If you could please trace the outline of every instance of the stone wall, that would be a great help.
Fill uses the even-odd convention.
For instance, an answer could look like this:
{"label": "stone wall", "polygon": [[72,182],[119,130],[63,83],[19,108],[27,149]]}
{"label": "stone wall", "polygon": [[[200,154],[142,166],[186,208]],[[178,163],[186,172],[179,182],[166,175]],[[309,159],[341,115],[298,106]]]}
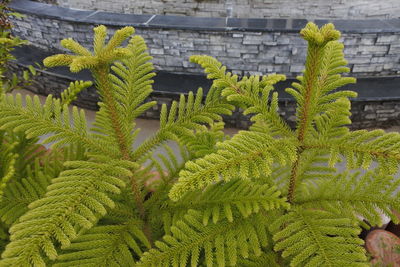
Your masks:
{"label": "stone wall", "polygon": [[[154,57],[153,62],[158,70],[180,73],[199,73],[203,71],[197,66],[188,62],[189,56],[197,54],[205,54],[213,56],[218,59],[236,74],[255,74],[276,72],[294,77],[302,71],[306,52],[306,43],[298,34],[299,30],[306,25],[307,20],[275,19],[209,19],[185,17],[115,14],[111,13],[73,10],[60,7],[36,3],[30,7],[26,5],[35,2],[14,0],[14,9],[26,15],[23,19],[14,19],[14,33],[21,38],[29,40],[33,45],[49,50],[54,49],[60,49],[60,40],[67,37],[71,37],[87,47],[92,45],[92,27],[99,24],[106,24],[112,31],[122,26],[129,25],[135,26],[136,32],[144,37],[150,49],[150,54]],[[345,54],[353,75],[357,77],[396,75],[400,74],[400,19],[395,20],[359,21],[333,21],[339,30],[343,32],[342,37],[345,47]],[[315,20],[316,24],[323,25],[329,21]]]}
{"label": "stone wall", "polygon": [[381,18],[398,18],[400,13],[400,4],[398,0],[384,0],[380,1],[372,0],[266,0],[145,0],[78,0],[57,0],[58,4],[64,7],[106,11],[136,14],[155,14],[180,15],[206,17],[223,17],[227,16],[251,18],[299,18],[314,19],[318,18],[335,19],[359,19],[364,18],[368,19]]}
{"label": "stone wall", "polygon": [[[355,129],[372,128],[386,128],[391,126],[400,124],[400,98],[388,100],[377,99],[375,100],[356,99],[352,101],[352,123],[351,128]],[[73,79],[58,75],[49,71],[39,71],[39,74],[35,77],[35,81],[28,89],[33,92],[38,94],[45,95],[52,94],[58,97],[60,94]],[[143,114],[140,118],[153,119],[159,119],[159,116],[162,104],[171,105],[172,101],[179,100],[179,93],[175,92],[160,92],[154,91],[146,101],[155,101],[158,103]],[[79,94],[78,98],[73,104],[86,109],[94,110],[98,109],[97,103],[99,99],[98,95],[93,87],[92,87]],[[294,127],[296,118],[295,113],[296,103],[291,99],[281,99],[279,103],[280,114],[289,125]],[[247,129],[251,124],[248,116],[243,115],[240,110],[236,110],[231,116],[224,116],[224,121],[227,127],[232,127],[242,129]],[[14,65],[15,70],[20,71],[25,68],[20,65]]]}
{"label": "stone wall", "polygon": [[[62,38],[71,37],[89,48],[92,42],[92,25],[105,24],[113,31],[122,26],[131,25],[136,28],[136,32],[145,38],[157,69],[174,73],[187,73],[198,74],[203,71],[198,67],[188,62],[188,56],[195,54],[205,54],[215,56],[225,64],[229,69],[238,74],[279,72],[293,77],[300,73],[304,65],[306,44],[299,36],[298,31],[307,24],[307,20],[289,19],[270,19],[202,18],[175,16],[116,14],[105,12],[77,10],[22,0],[14,0],[11,5],[19,12],[25,14],[25,18],[15,20],[15,34],[30,41],[32,45],[42,48],[48,53],[60,49],[59,43]],[[390,20],[338,20],[333,22],[342,33],[342,39],[345,45],[345,53],[354,77],[373,77],[400,76],[400,19]],[[374,86],[367,80],[362,89],[370,88],[371,97],[367,95],[352,101],[353,128],[378,127],[385,127],[393,123],[400,123],[400,96],[398,88],[398,78],[393,77],[392,88],[387,88],[382,78],[375,78],[375,82],[381,90],[374,90]],[[40,94],[59,94],[72,79],[49,71],[44,71],[37,77],[37,81],[31,89]],[[160,106],[164,103],[169,104],[180,95],[173,89],[166,92],[159,90],[154,92],[149,100],[156,100],[159,104],[144,114],[145,118],[158,119]],[[96,109],[98,97],[96,91],[92,88],[80,95],[75,104],[85,108]],[[281,114],[290,124],[295,121],[295,104],[292,99],[282,99],[279,103]],[[249,125],[248,119],[237,110],[233,116],[225,119],[229,126],[245,128]],[[24,55],[24,60],[28,61],[37,54],[36,48]],[[323,20],[314,20],[319,26],[329,21]],[[189,83],[193,86],[194,80],[189,79]],[[181,80],[175,84],[181,87]]]}

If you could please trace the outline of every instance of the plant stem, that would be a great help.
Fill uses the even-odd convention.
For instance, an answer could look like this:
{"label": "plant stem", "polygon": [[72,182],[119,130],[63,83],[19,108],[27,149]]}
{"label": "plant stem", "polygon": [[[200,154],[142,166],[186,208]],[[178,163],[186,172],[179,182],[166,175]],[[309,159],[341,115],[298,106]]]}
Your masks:
{"label": "plant stem", "polygon": [[[110,113],[112,126],[114,130],[120,151],[123,159],[126,160],[132,160],[130,156],[129,149],[127,145],[127,141],[124,136],[122,132],[120,122],[121,120],[117,111],[115,98],[113,96],[111,90],[112,87],[108,79],[109,69],[109,65],[98,67],[95,71],[96,76],[98,80],[98,84],[100,88],[103,95],[103,100],[108,109]],[[152,237],[151,230],[147,223],[146,216],[143,200],[142,194],[134,176],[132,176],[130,180],[131,184],[131,188],[137,209],[138,209],[139,217],[144,221],[143,231],[151,244]]]}
{"label": "plant stem", "polygon": [[110,113],[112,126],[115,132],[120,151],[124,159],[127,160],[129,159],[129,151],[127,147],[127,143],[121,130],[120,120],[118,112],[116,106],[116,102],[112,94],[111,89],[111,85],[108,80],[108,66],[103,67],[96,68],[96,75],[98,79],[98,84],[101,89],[101,93],[103,94],[103,100],[105,104],[108,108]]}
{"label": "plant stem", "polygon": [[292,204],[295,196],[295,191],[298,178],[299,174],[298,170],[304,148],[303,144],[306,132],[311,122],[311,106],[314,100],[313,97],[314,91],[316,90],[315,85],[317,84],[320,58],[323,48],[313,44],[309,44],[306,63],[306,71],[304,77],[305,84],[304,99],[304,104],[300,108],[298,113],[300,117],[299,125],[297,129],[298,133],[297,138],[299,142],[300,146],[297,150],[297,158],[292,167],[290,180],[289,184],[288,195],[288,202]]}
{"label": "plant stem", "polygon": [[291,205],[293,203],[296,185],[296,183],[298,176],[298,170],[300,161],[301,153],[297,152],[297,158],[295,162],[293,164],[291,171],[291,176],[289,184],[288,197],[288,201]]}

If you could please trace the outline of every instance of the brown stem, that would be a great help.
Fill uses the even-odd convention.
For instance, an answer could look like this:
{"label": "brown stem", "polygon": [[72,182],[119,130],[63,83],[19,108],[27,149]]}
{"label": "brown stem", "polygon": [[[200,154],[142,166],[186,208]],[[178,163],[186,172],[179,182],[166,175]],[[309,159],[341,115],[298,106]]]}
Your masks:
{"label": "brown stem", "polygon": [[299,173],[298,174],[299,165],[301,157],[302,152],[299,152],[300,149],[298,149],[297,154],[297,158],[295,162],[293,164],[291,171],[291,176],[289,184],[288,195],[288,202],[292,204],[293,203],[296,185],[297,180]]}
{"label": "brown stem", "polygon": [[108,67],[99,67],[96,71],[99,82],[99,85],[102,89],[103,96],[103,100],[110,112],[112,126],[115,132],[120,151],[122,156],[125,160],[129,160],[129,150],[127,146],[127,143],[121,130],[120,120],[118,112],[116,108],[116,102],[112,94],[111,89],[111,85],[108,80]]}
{"label": "brown stem", "polygon": [[309,115],[311,102],[311,98],[313,91],[313,86],[316,79],[317,74],[318,62],[319,57],[318,48],[310,47],[310,54],[313,53],[311,50],[316,48],[316,55],[309,58],[313,60],[310,64],[310,66],[307,71],[308,71],[307,76],[309,77],[305,77],[306,81],[305,93],[304,104],[302,107],[302,112],[300,113],[302,116],[298,130],[298,140],[299,140],[301,144],[304,140],[306,130],[307,126],[309,123]]}
{"label": "brown stem", "polygon": [[[100,67],[95,70],[98,81],[103,93],[103,100],[108,108],[110,113],[112,126],[115,132],[117,138],[118,146],[124,160],[132,160],[129,153],[129,149],[127,145],[127,141],[124,136],[121,130],[120,119],[116,106],[116,101],[112,94],[111,89],[111,85],[108,80],[108,66],[103,66],[105,67]],[[146,236],[150,243],[152,243],[152,236],[151,229],[147,222],[146,215],[143,198],[139,187],[134,176],[132,176],[130,180],[131,184],[131,188],[137,209],[138,209],[140,219],[142,219],[144,223],[143,230]]]}
{"label": "brown stem", "polygon": [[308,55],[306,65],[307,70],[304,78],[306,82],[305,86],[305,90],[304,103],[299,114],[301,115],[301,119],[299,123],[298,134],[297,138],[301,146],[297,150],[297,158],[292,167],[290,180],[289,184],[288,195],[288,202],[293,203],[297,181],[299,174],[298,169],[302,154],[304,150],[303,144],[307,127],[310,122],[310,108],[312,97],[313,90],[315,90],[314,85],[317,79],[318,73],[318,61],[320,57],[321,49],[322,48],[312,45],[311,44],[308,51]]}

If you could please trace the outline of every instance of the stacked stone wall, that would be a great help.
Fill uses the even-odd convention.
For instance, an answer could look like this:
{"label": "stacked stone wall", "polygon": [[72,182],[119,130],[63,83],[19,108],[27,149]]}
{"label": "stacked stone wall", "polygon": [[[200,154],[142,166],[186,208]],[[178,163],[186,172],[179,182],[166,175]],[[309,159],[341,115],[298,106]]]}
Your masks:
{"label": "stacked stone wall", "polygon": [[400,4],[398,0],[384,0],[380,1],[372,0],[266,0],[148,0],[146,1],[140,0],[57,0],[58,4],[63,7],[126,13],[137,14],[185,15],[188,16],[211,17],[224,17],[229,16],[247,18],[297,18],[314,19],[318,18],[335,19],[357,19],[398,18],[400,13]]}
{"label": "stacked stone wall", "polygon": [[[20,37],[29,40],[32,46],[43,49],[48,53],[58,52],[62,49],[59,44],[61,39],[71,37],[89,48],[92,43],[92,29],[94,25],[105,24],[110,28],[110,33],[123,26],[131,25],[136,28],[136,32],[145,38],[157,70],[173,73],[198,74],[202,73],[202,69],[188,61],[190,55],[203,54],[215,56],[233,72],[240,75],[255,74],[282,73],[292,78],[301,73],[305,59],[306,44],[299,36],[298,32],[308,21],[299,19],[266,19],[204,18],[157,15],[134,15],[71,9],[23,0],[13,0],[12,7],[17,11],[26,15],[23,19],[14,19],[14,33]],[[342,40],[345,46],[345,54],[351,70],[351,75],[359,78],[372,77],[379,83],[383,77],[390,76],[396,81],[400,73],[400,19],[388,19],[386,20],[336,20],[332,21],[342,33]],[[352,112],[353,127],[359,128],[388,126],[392,123],[400,123],[400,96],[396,87],[382,92],[372,92],[373,96],[353,101]],[[41,94],[59,94],[72,79],[45,70],[38,76],[37,81],[31,89]],[[147,118],[158,118],[160,105],[164,103],[168,104],[179,96],[176,91],[160,92],[155,91],[149,100],[156,100],[160,104],[143,114]],[[98,99],[94,89],[90,89],[80,96],[76,104],[85,108],[96,109]],[[288,122],[293,124],[295,120],[295,102],[283,99],[279,104],[281,114]],[[227,125],[245,129],[250,121],[237,110],[232,117],[227,118]],[[319,25],[323,25],[330,20],[314,20]],[[25,64],[19,64],[19,69]],[[24,55],[25,59],[31,55]]]}
{"label": "stacked stone wall", "polygon": [[[257,31],[257,29],[251,30],[221,30],[183,29],[161,26],[150,26],[136,25],[136,33],[145,38],[157,70],[179,73],[201,73],[202,69],[189,62],[189,56],[199,54],[205,54],[216,57],[231,70],[238,75],[269,73],[275,72],[285,74],[289,77],[294,77],[302,71],[306,53],[306,42],[300,38],[298,32],[282,30]],[[345,47],[344,51],[352,73],[355,77],[388,76],[400,74],[400,32],[381,32],[344,32],[341,37]],[[87,47],[92,45],[92,29],[96,23],[89,23],[85,21],[76,21],[32,15],[27,15],[23,18],[14,20],[14,33],[37,47],[47,49],[62,49],[60,42],[63,38],[70,37]],[[112,32],[121,26],[108,25]]]}

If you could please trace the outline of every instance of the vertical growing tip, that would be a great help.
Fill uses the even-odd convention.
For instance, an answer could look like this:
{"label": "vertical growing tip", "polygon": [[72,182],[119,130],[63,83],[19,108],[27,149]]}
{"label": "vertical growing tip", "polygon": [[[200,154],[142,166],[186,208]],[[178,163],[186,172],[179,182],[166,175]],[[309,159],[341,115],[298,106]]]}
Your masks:
{"label": "vertical growing tip", "polygon": [[94,28],[93,29],[95,35],[101,35],[106,36],[107,32],[107,30],[106,26],[102,25],[100,25]]}
{"label": "vertical growing tip", "polygon": [[123,28],[116,31],[114,35],[110,40],[105,48],[104,52],[105,51],[110,52],[114,49],[120,45],[128,38],[132,35],[133,35],[135,31],[133,27],[127,26]]}
{"label": "vertical growing tip", "polygon": [[99,25],[101,26],[98,26],[93,29],[94,33],[94,43],[93,47],[94,47],[95,54],[99,54],[102,49],[103,49],[107,35],[107,28],[103,25]]}
{"label": "vertical growing tip", "polygon": [[340,37],[340,33],[339,31],[335,29],[334,25],[331,23],[326,24],[320,28],[314,23],[313,22],[309,22],[300,32],[301,36],[307,41],[311,44],[314,44],[319,46],[323,46],[327,44],[328,42],[338,40]]}

